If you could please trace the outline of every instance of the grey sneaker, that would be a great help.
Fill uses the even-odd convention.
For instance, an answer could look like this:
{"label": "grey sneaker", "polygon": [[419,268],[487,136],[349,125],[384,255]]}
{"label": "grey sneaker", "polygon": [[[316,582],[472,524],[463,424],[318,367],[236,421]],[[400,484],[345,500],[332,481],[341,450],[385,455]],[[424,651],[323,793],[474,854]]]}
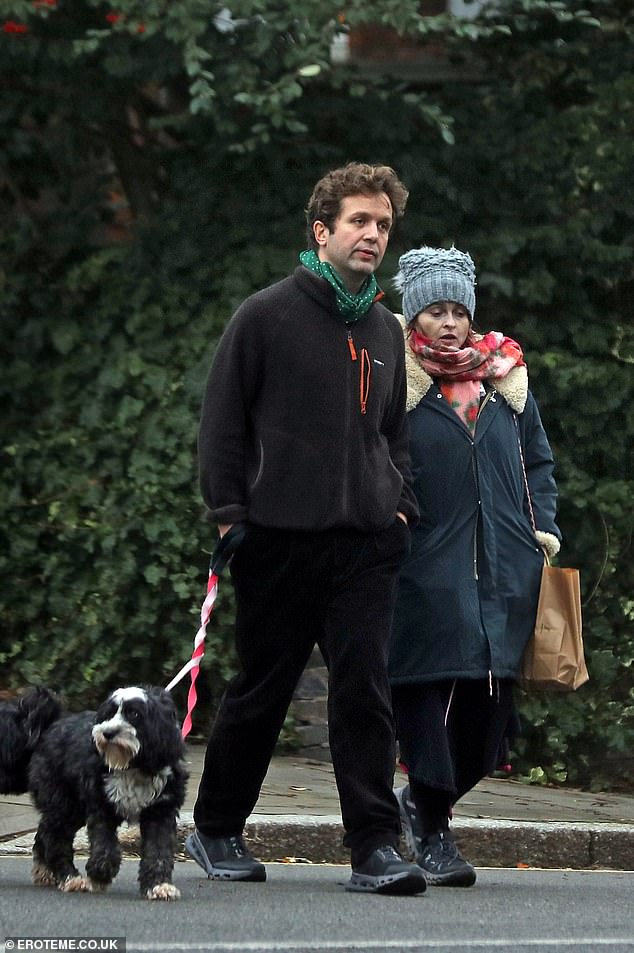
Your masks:
{"label": "grey sneaker", "polygon": [[403,787],[393,790],[399,805],[402,831],[406,844],[412,858],[417,859],[422,850],[422,829],[416,811],[415,805],[411,797],[410,788],[409,783]]}
{"label": "grey sneaker", "polygon": [[254,881],[261,882],[266,880],[266,867],[254,858],[245,845],[241,836],[232,836],[221,838],[210,838],[195,829],[188,837],[185,844],[186,849],[192,857],[205,871],[210,879],[227,880]]}
{"label": "grey sneaker", "polygon": [[476,880],[476,871],[460,854],[450,831],[446,830],[441,830],[423,838],[422,849],[417,858],[418,864],[422,869],[429,885],[442,886],[468,887],[473,885]]}
{"label": "grey sneaker", "polygon": [[353,867],[351,878],[345,889],[351,891],[373,893],[411,895],[425,892],[426,886],[425,876],[418,865],[405,862],[393,846],[386,845],[376,849],[363,864]]}

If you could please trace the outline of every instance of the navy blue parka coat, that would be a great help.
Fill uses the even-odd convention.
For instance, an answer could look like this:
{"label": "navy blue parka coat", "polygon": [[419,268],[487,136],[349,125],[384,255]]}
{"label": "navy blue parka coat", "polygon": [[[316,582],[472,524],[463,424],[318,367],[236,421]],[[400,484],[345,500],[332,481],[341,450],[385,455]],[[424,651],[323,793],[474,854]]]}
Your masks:
{"label": "navy blue parka coat", "polygon": [[[410,444],[415,492],[420,509],[420,523],[413,528],[411,554],[401,570],[390,659],[390,678],[394,685],[458,679],[516,678],[524,648],[534,625],[544,549],[552,556],[559,549],[560,533],[555,521],[557,492],[553,474],[553,457],[534,398],[528,389],[526,367],[515,368],[484,396],[473,436],[417,361],[406,342]],[[532,529],[517,435],[521,441],[537,531]]]}

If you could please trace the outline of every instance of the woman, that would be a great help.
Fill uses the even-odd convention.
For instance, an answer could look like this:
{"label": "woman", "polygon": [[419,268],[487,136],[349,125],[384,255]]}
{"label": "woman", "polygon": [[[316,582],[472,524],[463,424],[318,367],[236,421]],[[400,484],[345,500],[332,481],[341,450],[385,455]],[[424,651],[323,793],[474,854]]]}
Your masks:
{"label": "woman", "polygon": [[[529,383],[520,345],[498,332],[476,333],[472,325],[475,309],[475,271],[471,256],[456,249],[421,247],[401,256],[395,284],[403,293],[410,441],[414,486],[422,517],[412,532],[412,551],[401,572],[390,660],[390,670],[401,757],[410,783],[397,791],[405,834],[430,885],[471,886],[477,877],[473,868],[458,852],[449,827],[453,805],[498,765],[498,752],[515,718],[513,688],[523,650],[534,624],[544,551],[551,557],[558,553],[561,535],[555,521],[557,489],[553,477],[553,457]],[[533,529],[525,484],[529,486],[536,533]]]}

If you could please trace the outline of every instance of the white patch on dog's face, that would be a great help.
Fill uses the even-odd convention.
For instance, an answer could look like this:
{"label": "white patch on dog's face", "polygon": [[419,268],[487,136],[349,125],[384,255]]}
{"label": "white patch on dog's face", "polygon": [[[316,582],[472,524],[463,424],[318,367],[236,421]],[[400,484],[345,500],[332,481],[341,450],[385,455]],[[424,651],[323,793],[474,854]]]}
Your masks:
{"label": "white patch on dog's face", "polygon": [[104,761],[110,769],[125,769],[140,749],[140,742],[133,722],[144,716],[147,702],[147,693],[141,688],[132,687],[115,690],[109,698],[105,708],[113,710],[111,715],[93,727],[92,736],[95,744]]}

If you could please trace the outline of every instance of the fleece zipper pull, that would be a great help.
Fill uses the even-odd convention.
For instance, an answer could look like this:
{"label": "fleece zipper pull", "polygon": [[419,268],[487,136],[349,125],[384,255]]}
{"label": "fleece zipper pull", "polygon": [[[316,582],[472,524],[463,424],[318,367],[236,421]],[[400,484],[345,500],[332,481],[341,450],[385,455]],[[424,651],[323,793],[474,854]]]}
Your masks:
{"label": "fleece zipper pull", "polygon": [[354,343],[352,336],[352,332],[351,329],[348,329],[347,334],[347,338],[348,346],[350,353],[352,361],[357,361],[357,355]]}

